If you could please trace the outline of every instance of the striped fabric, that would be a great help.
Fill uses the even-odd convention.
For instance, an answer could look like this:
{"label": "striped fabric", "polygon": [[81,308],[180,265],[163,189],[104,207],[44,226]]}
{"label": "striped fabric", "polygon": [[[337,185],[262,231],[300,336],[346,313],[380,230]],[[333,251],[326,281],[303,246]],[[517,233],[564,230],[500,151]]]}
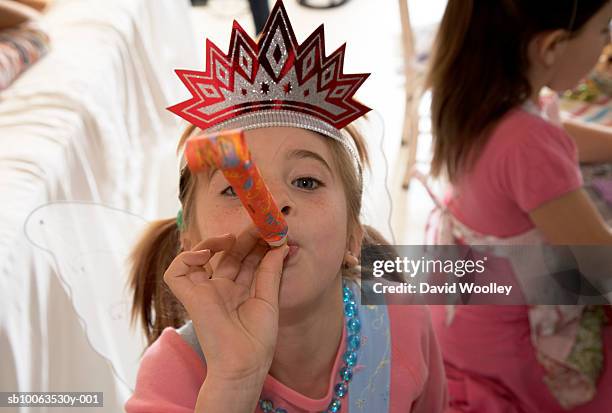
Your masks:
{"label": "striped fabric", "polygon": [[596,123],[607,126],[612,126],[612,98],[603,94],[592,102],[586,102],[578,100],[568,99],[561,99],[561,110],[566,112],[571,116],[577,119],[585,122]]}
{"label": "striped fabric", "polygon": [[40,29],[32,25],[23,25],[16,28],[7,29],[0,31],[0,90],[7,88],[16,78],[44,55],[45,55],[49,48],[49,37]]}

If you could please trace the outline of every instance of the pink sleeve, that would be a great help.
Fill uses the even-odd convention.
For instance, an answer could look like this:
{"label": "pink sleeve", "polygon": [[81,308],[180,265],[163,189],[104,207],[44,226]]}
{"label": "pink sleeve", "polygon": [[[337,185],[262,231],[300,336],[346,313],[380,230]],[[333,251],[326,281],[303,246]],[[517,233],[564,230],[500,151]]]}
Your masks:
{"label": "pink sleeve", "polygon": [[125,412],[130,413],[193,413],[199,391],[205,377],[205,369],[204,364],[195,352],[178,334],[173,328],[166,328],[161,335],[144,353],[137,376],[135,392],[125,405]]}
{"label": "pink sleeve", "polygon": [[423,338],[423,347],[427,361],[428,373],[427,378],[420,395],[414,403],[411,412],[414,413],[441,413],[445,412],[448,405],[448,401],[447,384],[443,361],[439,346],[434,332],[428,312],[427,315],[427,324],[426,333]]}
{"label": "pink sleeve", "polygon": [[552,125],[548,124],[535,126],[524,135],[519,138],[519,142],[511,147],[503,158],[504,166],[499,169],[503,175],[501,179],[502,185],[523,212],[529,212],[548,202],[560,197],[582,186],[582,179],[578,163],[577,150],[574,142],[563,130]]}
{"label": "pink sleeve", "polygon": [[441,354],[432,325],[428,307],[419,305],[389,305],[388,309],[391,323],[393,344],[392,348],[391,385],[390,391],[393,402],[390,406],[390,412],[406,411],[402,400],[410,400],[410,413],[443,413],[447,407],[448,400],[446,378]]}

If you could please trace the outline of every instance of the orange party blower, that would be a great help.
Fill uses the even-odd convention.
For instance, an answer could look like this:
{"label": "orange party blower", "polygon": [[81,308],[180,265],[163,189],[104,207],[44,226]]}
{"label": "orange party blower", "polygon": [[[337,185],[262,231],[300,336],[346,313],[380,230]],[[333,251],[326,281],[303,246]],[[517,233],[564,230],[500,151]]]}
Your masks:
{"label": "orange party blower", "polygon": [[241,130],[232,130],[217,133],[192,137],[186,141],[185,155],[189,169],[194,174],[208,168],[216,168],[220,169],[236,193],[266,242],[271,246],[275,247],[283,245],[287,240],[288,226],[281,213],[255,164],[251,161],[249,151],[245,141],[244,134]]}

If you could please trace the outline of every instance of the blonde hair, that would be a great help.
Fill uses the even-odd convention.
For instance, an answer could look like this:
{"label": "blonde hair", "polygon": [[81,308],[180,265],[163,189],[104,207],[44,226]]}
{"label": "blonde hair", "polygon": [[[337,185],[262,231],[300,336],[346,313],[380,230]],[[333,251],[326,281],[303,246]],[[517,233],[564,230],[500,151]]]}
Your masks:
{"label": "blonde hair", "polygon": [[[174,218],[155,221],[151,223],[131,253],[131,267],[129,279],[130,287],[133,291],[132,323],[139,320],[142,324],[149,345],[155,341],[166,327],[178,328],[186,322],[188,316],[182,304],[176,299],[163,280],[163,275],[172,261],[180,251],[180,233]],[[340,177],[343,184],[347,203],[348,214],[347,233],[357,225],[361,225],[363,229],[363,246],[389,244],[382,235],[372,228],[361,224],[359,217],[361,212],[362,182],[359,172],[355,170],[351,157],[342,144],[333,139],[327,139]],[[181,172],[179,188],[179,199],[182,206],[184,228],[188,228],[193,221],[196,178],[186,167]],[[345,128],[353,140],[358,151],[360,165],[370,166],[364,139],[355,127],[350,125]],[[199,131],[195,126],[191,125],[186,128],[179,141],[177,151],[181,150],[188,138]],[[356,273],[347,268],[343,268],[343,276],[350,278],[359,277]]]}

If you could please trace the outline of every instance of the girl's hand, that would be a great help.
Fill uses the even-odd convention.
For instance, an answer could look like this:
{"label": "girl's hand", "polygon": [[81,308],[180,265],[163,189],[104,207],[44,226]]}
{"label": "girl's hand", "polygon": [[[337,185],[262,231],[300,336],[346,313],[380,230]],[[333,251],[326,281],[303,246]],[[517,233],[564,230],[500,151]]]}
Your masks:
{"label": "girl's hand", "polygon": [[[164,274],[164,280],[189,313],[205,356],[207,367],[207,379],[223,382],[238,382],[248,378],[264,379],[272,362],[278,333],[278,299],[283,262],[289,250],[287,246],[271,249],[261,239],[253,226],[236,237],[232,234],[207,239],[201,242],[190,251],[179,253]],[[213,254],[223,252],[216,268],[213,272],[209,263]]]}

